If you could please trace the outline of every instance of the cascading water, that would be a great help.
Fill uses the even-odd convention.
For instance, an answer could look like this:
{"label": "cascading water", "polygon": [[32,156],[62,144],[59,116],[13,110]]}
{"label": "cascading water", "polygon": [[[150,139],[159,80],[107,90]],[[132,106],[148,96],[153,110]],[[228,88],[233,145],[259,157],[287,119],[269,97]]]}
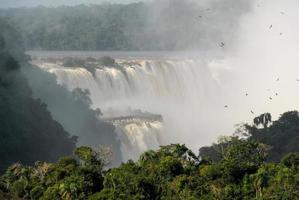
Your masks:
{"label": "cascading water", "polygon": [[162,121],[156,120],[146,120],[137,118],[132,120],[128,120],[124,119],[116,121],[117,120],[110,120],[116,127],[116,132],[120,138],[121,144],[121,148],[122,156],[123,160],[128,160],[130,159],[137,160],[140,155],[144,152],[150,149],[158,149],[162,142],[161,137],[164,132],[164,127]]}
{"label": "cascading water", "polygon": [[56,75],[58,83],[65,86],[70,90],[76,88],[89,89],[94,108],[98,107],[101,108],[104,117],[126,116],[132,114],[127,110],[134,109],[139,109],[162,115],[164,121],[146,121],[119,123],[115,123],[117,128],[118,134],[122,142],[123,157],[126,159],[135,159],[145,150],[158,148],[161,145],[172,142],[186,143],[190,145],[206,144],[216,138],[213,137],[202,137],[200,141],[194,141],[190,135],[203,135],[208,132],[206,124],[207,120],[206,115],[212,112],[213,108],[212,104],[220,100],[214,95],[219,91],[217,81],[205,62],[197,60],[186,59],[182,60],[152,59],[120,59],[116,61],[118,67],[100,66],[95,67],[93,71],[89,70],[85,67],[64,67],[62,62],[33,62],[44,70]]}

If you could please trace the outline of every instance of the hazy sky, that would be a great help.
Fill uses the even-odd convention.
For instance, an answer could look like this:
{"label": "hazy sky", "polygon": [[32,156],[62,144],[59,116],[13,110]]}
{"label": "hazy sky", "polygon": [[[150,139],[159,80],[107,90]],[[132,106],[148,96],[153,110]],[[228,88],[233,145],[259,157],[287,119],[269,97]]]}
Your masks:
{"label": "hazy sky", "polygon": [[113,3],[129,3],[141,1],[145,1],[143,0],[0,0],[0,8],[20,7],[30,7],[42,5],[47,6],[51,6],[68,5],[87,4],[99,4],[104,2]]}

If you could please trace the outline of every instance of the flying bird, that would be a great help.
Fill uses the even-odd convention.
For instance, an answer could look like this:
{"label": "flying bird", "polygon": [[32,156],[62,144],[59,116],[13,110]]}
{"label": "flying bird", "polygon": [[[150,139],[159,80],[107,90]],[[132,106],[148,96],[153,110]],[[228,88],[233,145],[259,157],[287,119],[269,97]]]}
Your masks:
{"label": "flying bird", "polygon": [[280,33],[280,35],[283,35],[283,33]]}
{"label": "flying bird", "polygon": [[281,11],[280,14],[283,15],[286,13]]}
{"label": "flying bird", "polygon": [[275,93],[276,96],[278,96],[278,93]]}
{"label": "flying bird", "polygon": [[254,113],[251,109],[251,114],[255,114]]}
{"label": "flying bird", "polygon": [[223,48],[225,45],[225,44],[226,43],[222,42],[218,45]]}
{"label": "flying bird", "polygon": [[247,96],[248,96],[248,93],[244,94]]}
{"label": "flying bird", "polygon": [[299,79],[296,79],[297,82],[299,82]]}
{"label": "flying bird", "polygon": [[270,97],[268,98],[271,100],[274,98]]}
{"label": "flying bird", "polygon": [[274,26],[271,24],[269,28],[270,29]]}
{"label": "flying bird", "polygon": [[226,108],[228,108],[228,105],[223,106]]}
{"label": "flying bird", "polygon": [[276,81],[279,81],[280,79],[281,78],[277,78]]}

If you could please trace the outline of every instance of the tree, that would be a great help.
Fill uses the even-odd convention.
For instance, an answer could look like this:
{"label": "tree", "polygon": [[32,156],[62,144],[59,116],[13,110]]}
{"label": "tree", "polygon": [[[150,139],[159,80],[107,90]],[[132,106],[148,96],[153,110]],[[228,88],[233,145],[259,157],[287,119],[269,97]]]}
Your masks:
{"label": "tree", "polygon": [[265,150],[262,145],[256,142],[244,140],[245,139],[240,139],[242,140],[236,140],[232,141],[232,143],[229,147],[225,149],[222,155],[222,160],[219,162],[221,162],[225,172],[227,175],[231,176],[236,180],[241,180],[245,174],[254,173],[264,162],[266,157],[266,153]]}
{"label": "tree", "polygon": [[286,166],[290,168],[299,168],[299,154],[298,152],[296,153],[289,153],[282,158],[281,163]]}
{"label": "tree", "polygon": [[[19,161],[25,164],[32,164],[37,160],[52,162],[56,161],[59,157],[71,154],[76,144],[76,137],[71,137],[60,124],[52,118],[51,114],[44,103],[38,99],[33,98],[31,89],[26,78],[21,71],[23,64],[27,64],[27,58],[24,53],[21,43],[14,29],[0,18],[0,36],[4,41],[0,50],[0,131],[0,156],[1,160],[0,167],[0,172],[15,162]],[[22,182],[20,182],[15,186],[19,189]]]}
{"label": "tree", "polygon": [[267,128],[270,123],[272,122],[272,118],[270,113],[266,113],[262,114],[259,116],[255,118],[254,119],[253,121],[256,126],[258,127],[259,125],[263,125],[264,128]]}

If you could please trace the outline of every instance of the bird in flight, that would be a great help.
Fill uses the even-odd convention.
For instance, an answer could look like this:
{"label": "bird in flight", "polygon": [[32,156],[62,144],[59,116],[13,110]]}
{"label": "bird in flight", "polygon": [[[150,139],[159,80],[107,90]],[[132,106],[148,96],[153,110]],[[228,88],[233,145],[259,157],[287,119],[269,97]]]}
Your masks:
{"label": "bird in flight", "polygon": [[297,82],[299,82],[299,79],[296,79]]}
{"label": "bird in flight", "polygon": [[281,11],[280,14],[283,15],[286,13]]}
{"label": "bird in flight", "polygon": [[276,96],[278,96],[278,93],[275,93]]}
{"label": "bird in flight", "polygon": [[223,106],[226,108],[228,108],[228,105]]}
{"label": "bird in flight", "polygon": [[279,81],[280,79],[281,78],[277,78],[276,81]]}
{"label": "bird in flight", "polygon": [[254,113],[251,109],[251,114],[255,114]]}
{"label": "bird in flight", "polygon": [[274,98],[270,97],[268,98],[271,100]]}
{"label": "bird in flight", "polygon": [[271,24],[269,28],[270,29],[274,26]]}
{"label": "bird in flight", "polygon": [[244,94],[247,96],[248,96],[248,93]]}
{"label": "bird in flight", "polygon": [[225,44],[226,43],[222,42],[218,45],[223,48],[225,45]]}

